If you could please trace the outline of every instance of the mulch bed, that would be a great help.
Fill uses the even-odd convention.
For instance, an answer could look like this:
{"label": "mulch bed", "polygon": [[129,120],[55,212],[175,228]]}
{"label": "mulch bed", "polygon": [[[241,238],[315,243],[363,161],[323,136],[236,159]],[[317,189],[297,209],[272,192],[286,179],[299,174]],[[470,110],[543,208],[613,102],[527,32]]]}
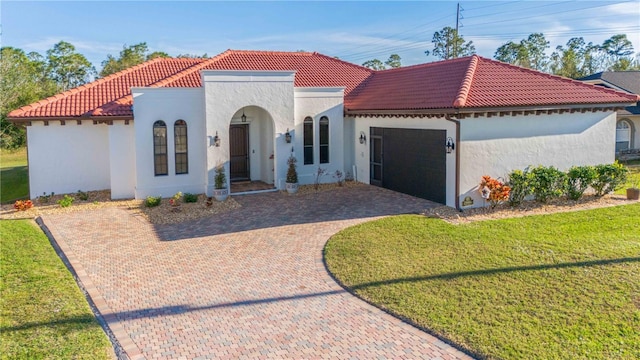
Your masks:
{"label": "mulch bed", "polygon": [[[57,202],[65,196],[61,194],[52,196],[47,202],[37,199],[33,200],[34,207],[26,211],[16,211],[11,203],[0,206],[0,219],[32,219],[44,214],[68,213],[107,207],[121,207],[144,217],[153,224],[168,224],[194,220],[237,209],[242,206],[230,196],[224,203],[213,200],[209,203],[206,196],[201,193],[196,203],[189,203],[181,202],[179,206],[174,207],[169,204],[169,199],[163,199],[159,206],[151,208],[144,207],[144,201],[132,199],[122,200],[111,200],[111,194],[109,190],[89,191],[87,200],[79,200],[77,194],[68,194],[76,198],[70,207],[61,207]],[[611,194],[601,197],[587,195],[577,201],[561,199],[545,204],[534,201],[527,201],[516,207],[511,207],[507,204],[502,204],[493,209],[487,208],[478,208],[465,210],[460,212],[450,207],[444,206],[430,209],[425,212],[425,216],[440,218],[453,224],[469,223],[475,221],[527,216],[588,209],[637,203],[638,201],[626,200],[626,196]],[[350,188],[370,185],[349,181],[340,185],[333,183],[329,184],[311,185],[300,186],[297,194],[288,194],[282,190],[283,196],[302,196],[320,192],[345,190]]]}
{"label": "mulch bed", "polygon": [[609,194],[601,197],[597,197],[593,195],[585,195],[580,200],[557,199],[545,204],[535,201],[525,201],[518,206],[512,207],[506,203],[498,205],[493,209],[488,207],[468,209],[461,212],[446,206],[442,206],[427,210],[423,215],[439,218],[453,224],[460,224],[487,220],[520,217],[582,210],[638,203],[638,201],[632,200],[627,200],[626,196],[613,194]]}

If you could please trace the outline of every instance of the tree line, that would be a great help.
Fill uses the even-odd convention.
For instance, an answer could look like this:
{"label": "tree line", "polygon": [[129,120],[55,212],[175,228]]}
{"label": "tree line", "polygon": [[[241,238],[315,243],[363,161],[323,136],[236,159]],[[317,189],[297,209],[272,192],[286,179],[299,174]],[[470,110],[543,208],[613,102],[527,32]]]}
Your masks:
{"label": "tree line", "polygon": [[[6,117],[9,112],[20,107],[92,81],[99,77],[103,77],[158,57],[171,57],[165,52],[160,51],[150,52],[145,42],[124,47],[116,56],[109,54],[101,64],[100,72],[70,43],[61,40],[43,55],[36,52],[27,53],[20,49],[12,47],[0,47],[0,147],[8,149],[24,146],[26,139],[24,130],[8,122]],[[534,33],[519,42],[509,41],[498,48],[493,57],[501,61],[566,77],[577,78],[601,71],[640,70],[640,58],[634,55],[633,45],[624,34],[615,35],[600,44],[588,43],[581,37],[572,38],[564,46],[558,46],[549,56],[546,51],[550,46],[543,33]],[[432,35],[433,49],[424,53],[445,60],[474,54],[476,50],[472,41],[466,41],[454,28],[446,27]],[[361,65],[376,70],[401,67],[401,56],[392,53],[386,61],[375,59],[366,61]],[[202,55],[180,54],[175,57],[208,58],[206,53]]]}
{"label": "tree line", "polygon": [[[640,53],[634,57],[634,47],[625,34],[618,34],[611,37],[600,44],[588,43],[581,37],[572,38],[564,45],[557,46],[550,56],[547,51],[550,46],[543,33],[534,33],[518,42],[509,41],[500,46],[493,55],[496,60],[553,74],[576,79],[602,71],[613,71],[640,70]],[[426,56],[432,55],[439,59],[444,60],[473,55],[476,51],[475,46],[472,41],[467,41],[453,28],[445,26],[442,30],[435,32],[432,39],[433,49],[425,51]],[[389,60],[384,63],[377,59],[368,60],[361,65],[376,70],[401,67],[401,58],[396,54],[392,54]]]}
{"label": "tree line", "polygon": [[[99,77],[103,77],[158,57],[170,57],[167,53],[159,51],[150,52],[145,42],[129,46],[125,45],[117,56],[110,55],[101,63],[102,67],[98,73],[95,68],[71,43],[61,41],[43,54],[35,52],[27,53],[21,49],[10,47],[0,47],[0,148],[11,149],[24,146],[26,139],[24,129],[15,126],[7,121],[6,116],[10,111],[56,94],[92,81]],[[175,57],[204,58],[208,55],[181,54]]]}

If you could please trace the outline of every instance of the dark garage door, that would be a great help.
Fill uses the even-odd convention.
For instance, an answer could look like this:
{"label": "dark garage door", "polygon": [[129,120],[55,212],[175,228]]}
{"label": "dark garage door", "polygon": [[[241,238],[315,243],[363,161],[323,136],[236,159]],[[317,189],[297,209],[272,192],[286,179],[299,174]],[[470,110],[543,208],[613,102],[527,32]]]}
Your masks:
{"label": "dark garage door", "polygon": [[446,202],[446,153],[445,149],[446,137],[446,131],[440,130],[406,129],[388,128],[371,128],[370,135],[370,149],[371,153],[370,174],[371,184],[443,204]]}

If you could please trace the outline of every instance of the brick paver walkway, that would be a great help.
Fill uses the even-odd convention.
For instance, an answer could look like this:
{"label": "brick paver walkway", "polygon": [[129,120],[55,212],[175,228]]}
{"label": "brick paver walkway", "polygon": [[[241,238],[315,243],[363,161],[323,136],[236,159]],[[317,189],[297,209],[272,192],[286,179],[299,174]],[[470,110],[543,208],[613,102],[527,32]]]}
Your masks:
{"label": "brick paver walkway", "polygon": [[108,208],[80,213],[46,215],[42,219],[67,256],[96,305],[128,356],[134,359],[287,358],[422,358],[440,359],[471,358],[434,337],[411,326],[358,299],[342,289],[328,274],[322,261],[322,249],[328,238],[343,228],[384,215],[422,211],[434,203],[377,188],[364,186],[337,191],[299,196],[271,193],[234,197],[243,207],[239,210],[189,223],[155,226],[123,209]]}

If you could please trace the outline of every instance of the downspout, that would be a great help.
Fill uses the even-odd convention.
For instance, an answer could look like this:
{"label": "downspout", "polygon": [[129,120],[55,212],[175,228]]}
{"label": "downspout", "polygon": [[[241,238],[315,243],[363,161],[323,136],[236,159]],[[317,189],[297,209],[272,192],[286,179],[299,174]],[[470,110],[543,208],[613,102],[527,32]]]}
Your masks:
{"label": "downspout", "polygon": [[460,207],[459,201],[460,195],[460,122],[458,119],[454,119],[451,115],[446,115],[445,119],[454,123],[456,127],[456,139],[457,145],[455,148],[455,208],[459,211],[463,211]]}

